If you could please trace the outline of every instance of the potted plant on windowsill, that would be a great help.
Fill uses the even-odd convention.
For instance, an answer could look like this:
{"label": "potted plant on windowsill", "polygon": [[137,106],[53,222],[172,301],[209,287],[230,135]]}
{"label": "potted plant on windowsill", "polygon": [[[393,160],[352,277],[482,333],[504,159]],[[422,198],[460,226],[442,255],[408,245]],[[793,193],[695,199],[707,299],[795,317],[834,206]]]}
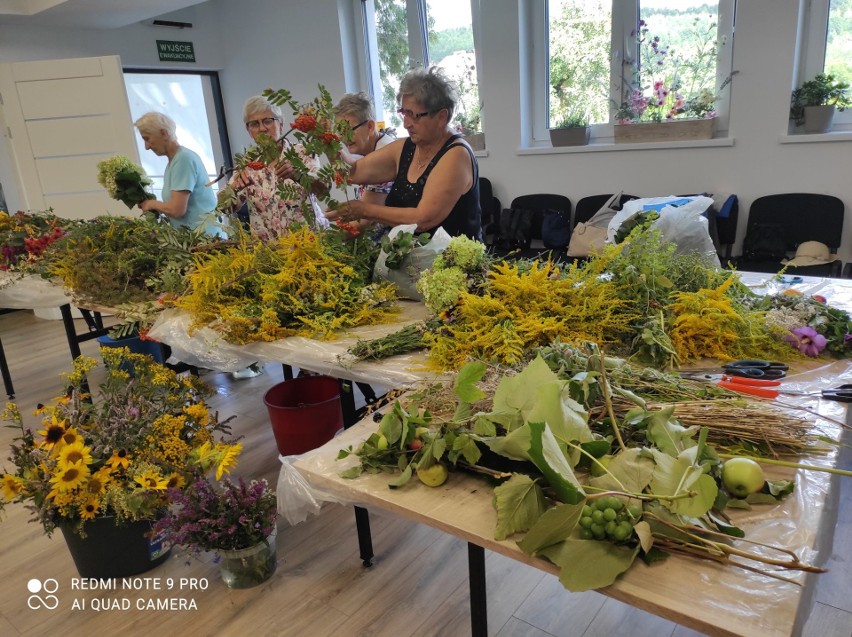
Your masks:
{"label": "potted plant on windowsill", "polygon": [[588,124],[588,118],[583,115],[578,115],[570,115],[556,123],[554,127],[549,129],[551,142],[553,147],[564,146],[588,145],[590,134],[590,128]]}
{"label": "potted plant on windowsill", "polygon": [[849,94],[850,85],[846,82],[838,80],[831,74],[818,74],[811,80],[805,82],[792,92],[790,112],[790,118],[796,126],[804,126],[804,133],[825,133],[830,131],[835,110],[843,111],[852,104]]}

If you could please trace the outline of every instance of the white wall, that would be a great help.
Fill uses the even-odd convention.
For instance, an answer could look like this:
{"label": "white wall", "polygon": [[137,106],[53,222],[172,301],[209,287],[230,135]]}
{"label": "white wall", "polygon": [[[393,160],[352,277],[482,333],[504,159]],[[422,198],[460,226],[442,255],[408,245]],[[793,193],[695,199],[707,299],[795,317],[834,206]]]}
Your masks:
{"label": "white wall", "polygon": [[[823,192],[841,197],[849,210],[841,253],[843,260],[852,259],[852,181],[849,174],[852,142],[780,144],[787,131],[789,95],[792,85],[797,14],[800,0],[750,0],[738,2],[737,31],[734,46],[734,68],[739,71],[732,84],[731,134],[735,144],[729,147],[641,150],[567,154],[519,155],[520,132],[518,0],[482,0],[482,80],[483,116],[489,155],[480,159],[481,174],[492,180],[496,194],[506,206],[514,196],[536,192],[565,193],[574,203],[583,196],[618,190],[646,196],[702,191],[713,192],[718,201],[733,193],[741,197],[740,242],[744,231],[745,212],[756,197],[766,194],[799,191]],[[245,98],[267,87],[289,89],[299,101],[315,97],[320,82],[336,96],[356,87],[346,82],[337,0],[214,0],[171,15],[196,25],[190,32],[139,26],[109,31],[44,30],[0,27],[0,61],[119,54],[126,65],[158,67],[154,39],[193,40],[199,68],[220,70],[232,149],[241,150],[250,140],[242,127],[241,108]]]}

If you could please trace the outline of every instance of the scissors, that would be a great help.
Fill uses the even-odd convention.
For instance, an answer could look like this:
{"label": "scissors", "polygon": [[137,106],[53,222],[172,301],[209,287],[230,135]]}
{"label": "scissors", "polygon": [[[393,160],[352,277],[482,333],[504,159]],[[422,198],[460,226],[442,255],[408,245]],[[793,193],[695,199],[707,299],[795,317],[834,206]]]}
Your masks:
{"label": "scissors", "polygon": [[785,377],[788,369],[787,365],[782,363],[756,359],[747,359],[727,363],[722,366],[724,373],[733,376],[773,380]]}
{"label": "scissors", "polygon": [[822,390],[821,395],[824,399],[841,402],[852,402],[852,384],[843,384],[833,388]]}

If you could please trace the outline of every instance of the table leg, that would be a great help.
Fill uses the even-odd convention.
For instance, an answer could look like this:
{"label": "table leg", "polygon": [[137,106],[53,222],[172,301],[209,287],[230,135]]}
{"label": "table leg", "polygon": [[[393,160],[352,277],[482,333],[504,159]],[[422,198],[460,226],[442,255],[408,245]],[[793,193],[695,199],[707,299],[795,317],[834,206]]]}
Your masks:
{"label": "table leg", "polygon": [[60,310],[72,359],[75,359],[81,356],[81,352],[75,326],[73,317],[71,311],[71,307],[68,303],[60,307]]}
{"label": "table leg", "polygon": [[10,372],[5,355],[5,352],[2,345],[2,341],[0,341],[0,370],[7,395],[10,400],[14,399],[14,390]]}
{"label": "table leg", "polygon": [[369,512],[362,507],[354,506],[359,546],[360,556],[365,567],[369,567],[372,565],[373,551],[371,533],[369,519]]}
{"label": "table leg", "polygon": [[293,375],[293,369],[291,365],[286,364],[282,364],[283,372],[283,376],[285,380],[292,380],[294,376]]}
{"label": "table leg", "polygon": [[344,428],[350,427],[358,422],[355,406],[354,387],[350,381],[339,379],[341,404],[343,415]]}
{"label": "table leg", "polygon": [[468,549],[470,601],[471,625],[471,637],[487,637],[487,609],[485,563],[484,549],[478,545],[468,542]]}

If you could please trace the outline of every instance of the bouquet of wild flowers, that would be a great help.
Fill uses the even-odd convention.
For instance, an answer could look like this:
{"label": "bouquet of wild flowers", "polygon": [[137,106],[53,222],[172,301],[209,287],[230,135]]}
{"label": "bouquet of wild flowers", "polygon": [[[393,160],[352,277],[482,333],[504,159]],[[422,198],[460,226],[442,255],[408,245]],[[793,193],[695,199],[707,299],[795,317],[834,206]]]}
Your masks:
{"label": "bouquet of wild flowers", "polygon": [[65,234],[65,228],[73,222],[61,219],[53,214],[52,209],[43,212],[31,213],[20,211],[12,215],[0,210],[0,270],[16,269],[20,264],[31,263],[39,259],[46,248]]}
{"label": "bouquet of wild flowers", "polygon": [[155,195],[145,190],[152,182],[145,174],[142,168],[125,156],[117,155],[97,163],[98,171],[98,182],[105,187],[111,198],[122,201],[129,209],[148,199],[154,199]]}
{"label": "bouquet of wild flowers", "polygon": [[166,509],[174,492],[215,468],[217,479],[234,465],[242,445],[215,440],[214,432],[229,433],[227,421],[219,422],[216,414],[211,414],[202,397],[209,391],[198,378],[180,376],[144,355],[130,353],[126,348],[103,349],[106,377],[96,397],[89,395],[86,377],[100,364],[92,358],[77,357],[72,373],[67,374],[68,392],[37,411],[43,421],[38,432],[24,426],[22,417],[15,403],[9,403],[2,417],[21,429],[11,448],[12,471],[0,474],[5,500],[24,502],[49,535],[59,524],[67,524],[84,536],[86,521],[102,516],[115,516],[118,523],[155,518]]}
{"label": "bouquet of wild flowers", "polygon": [[[625,81],[622,101],[616,110],[615,121],[620,124],[648,121],[655,122],[689,118],[710,118],[715,116],[716,93],[713,88],[715,82],[717,54],[716,24],[712,19],[704,25],[699,18],[695,18],[688,40],[690,46],[685,52],[665,45],[659,35],[653,35],[645,20],[640,20],[634,33],[636,58],[625,60],[631,70],[632,77]],[[727,85],[727,79],[720,89]]]}
{"label": "bouquet of wild flowers", "polygon": [[164,533],[173,544],[181,545],[194,552],[213,550],[240,550],[264,543],[276,528],[277,502],[275,493],[271,491],[266,480],[246,482],[241,478],[235,482],[228,479],[223,480],[221,490],[204,477],[200,477],[186,489],[174,491],[172,495],[173,505],[167,514],[156,523],[154,533]]}

